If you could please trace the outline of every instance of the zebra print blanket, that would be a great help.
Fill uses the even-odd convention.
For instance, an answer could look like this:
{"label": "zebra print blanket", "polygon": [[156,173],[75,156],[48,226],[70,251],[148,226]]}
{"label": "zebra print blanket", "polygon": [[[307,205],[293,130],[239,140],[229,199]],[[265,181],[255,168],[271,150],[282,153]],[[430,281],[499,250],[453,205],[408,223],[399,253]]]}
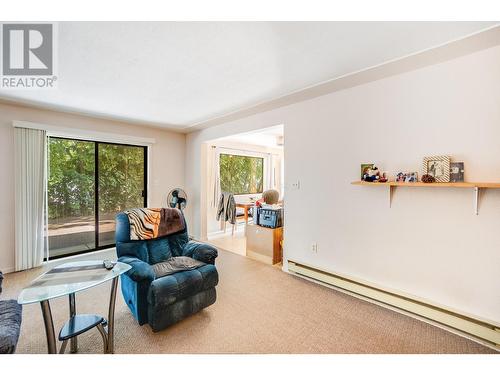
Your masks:
{"label": "zebra print blanket", "polygon": [[182,231],[185,229],[185,223],[182,212],[176,208],[137,208],[124,211],[128,216],[130,224],[130,240],[145,240],[152,239],[168,235]]}

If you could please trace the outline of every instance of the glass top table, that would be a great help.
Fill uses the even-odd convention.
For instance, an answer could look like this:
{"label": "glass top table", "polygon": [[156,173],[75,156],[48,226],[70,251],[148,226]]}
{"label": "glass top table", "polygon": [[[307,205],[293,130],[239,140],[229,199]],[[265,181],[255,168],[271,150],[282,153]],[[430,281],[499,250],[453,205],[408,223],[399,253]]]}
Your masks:
{"label": "glass top table", "polygon": [[[76,311],[75,293],[94,287],[108,281],[112,281],[111,293],[110,297],[109,306],[106,336],[103,336],[105,344],[105,352],[113,354],[114,314],[118,276],[126,272],[131,268],[128,264],[117,262],[111,270],[105,268],[102,260],[93,260],[65,263],[57,266],[38,277],[27,287],[23,289],[18,298],[18,303],[23,304],[27,304],[39,302],[41,305],[47,339],[49,354],[56,353],[56,344],[52,316],[49,301],[51,299],[69,295],[70,320],[73,321],[77,318]],[[77,352],[77,342],[76,337],[71,339],[71,352]]]}
{"label": "glass top table", "polygon": [[116,263],[112,270],[107,270],[103,265],[103,261],[81,261],[61,264],[41,275],[22,291],[18,297],[18,304],[28,304],[56,298],[78,292],[98,285],[105,282],[113,279],[131,268],[129,265],[120,262]]}

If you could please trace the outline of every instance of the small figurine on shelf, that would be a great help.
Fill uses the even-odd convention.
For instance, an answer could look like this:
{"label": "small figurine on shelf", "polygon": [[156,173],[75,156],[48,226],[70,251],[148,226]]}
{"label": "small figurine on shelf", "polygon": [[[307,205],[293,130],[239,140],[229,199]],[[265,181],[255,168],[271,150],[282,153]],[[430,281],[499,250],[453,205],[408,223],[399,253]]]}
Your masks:
{"label": "small figurine on shelf", "polygon": [[427,183],[433,183],[435,182],[435,178],[431,175],[427,174],[424,174],[421,179],[422,182]]}
{"label": "small figurine on shelf", "polygon": [[363,181],[368,182],[378,182],[380,178],[380,173],[377,167],[375,166],[372,167],[367,169],[363,176]]}

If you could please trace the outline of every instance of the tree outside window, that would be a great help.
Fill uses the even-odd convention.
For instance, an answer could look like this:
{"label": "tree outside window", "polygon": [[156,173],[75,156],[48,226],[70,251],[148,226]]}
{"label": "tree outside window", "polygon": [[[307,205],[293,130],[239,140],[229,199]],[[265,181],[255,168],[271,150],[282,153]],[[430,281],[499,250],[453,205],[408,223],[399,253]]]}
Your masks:
{"label": "tree outside window", "polygon": [[230,154],[220,154],[219,162],[221,191],[233,193],[235,195],[263,193],[263,179],[264,159],[260,157],[254,157]]}

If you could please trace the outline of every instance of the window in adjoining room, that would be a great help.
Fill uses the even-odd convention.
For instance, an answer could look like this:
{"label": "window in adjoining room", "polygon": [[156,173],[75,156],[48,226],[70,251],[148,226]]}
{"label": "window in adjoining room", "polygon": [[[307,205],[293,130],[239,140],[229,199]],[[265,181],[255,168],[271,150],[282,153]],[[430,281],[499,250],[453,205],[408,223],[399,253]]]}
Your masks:
{"label": "window in adjoining room", "polygon": [[263,193],[264,177],[264,158],[230,154],[225,154],[221,153],[219,161],[220,175],[220,186],[222,191],[230,192],[235,195]]}

